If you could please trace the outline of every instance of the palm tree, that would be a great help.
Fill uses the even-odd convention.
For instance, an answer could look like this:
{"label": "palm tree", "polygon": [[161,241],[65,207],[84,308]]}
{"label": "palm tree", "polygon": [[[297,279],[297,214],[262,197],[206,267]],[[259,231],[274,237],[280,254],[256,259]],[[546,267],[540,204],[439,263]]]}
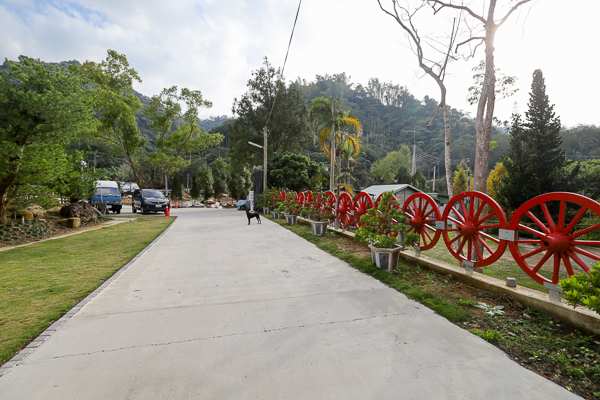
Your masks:
{"label": "palm tree", "polygon": [[[356,155],[360,149],[360,141],[359,137],[362,133],[362,128],[360,123],[357,119],[350,116],[348,111],[344,110],[341,100],[341,94],[334,99],[331,95],[329,98],[321,97],[315,98],[312,105],[309,116],[310,121],[316,124],[318,132],[318,139],[321,149],[329,156],[330,162],[330,183],[329,188],[333,193],[335,180],[335,167],[337,155],[339,157],[338,167],[341,171],[341,158],[343,154],[348,154],[352,157]],[[355,134],[349,133],[348,128],[353,128]],[[337,146],[339,146],[339,150],[335,151]]]}

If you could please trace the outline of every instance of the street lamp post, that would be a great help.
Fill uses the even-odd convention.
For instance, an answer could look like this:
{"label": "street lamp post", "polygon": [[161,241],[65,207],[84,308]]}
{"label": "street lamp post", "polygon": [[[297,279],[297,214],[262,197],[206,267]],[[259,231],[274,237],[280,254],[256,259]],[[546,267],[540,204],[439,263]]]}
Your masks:
{"label": "street lamp post", "polygon": [[264,156],[263,177],[263,193],[265,189],[266,191],[267,181],[267,144],[266,131],[266,127],[265,129],[264,146],[259,145],[248,140],[248,144],[263,149]]}

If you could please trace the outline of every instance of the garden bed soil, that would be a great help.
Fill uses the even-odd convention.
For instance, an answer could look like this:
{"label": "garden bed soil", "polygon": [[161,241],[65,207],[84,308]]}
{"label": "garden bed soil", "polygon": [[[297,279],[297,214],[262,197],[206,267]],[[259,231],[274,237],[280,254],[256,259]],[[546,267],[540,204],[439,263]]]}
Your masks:
{"label": "garden bed soil", "polygon": [[[456,324],[487,341],[504,351],[512,360],[577,394],[587,399],[600,399],[600,337],[585,334],[572,327],[535,310],[527,308],[507,295],[501,295],[481,290],[453,278],[401,260],[398,269],[391,274],[394,278],[430,293],[436,297],[461,307],[468,313],[468,317]],[[367,245],[344,236],[330,232],[318,239],[322,243],[332,245],[345,252],[366,261],[371,261],[371,253]],[[502,315],[487,316],[485,310],[476,307],[484,302],[490,309],[494,306],[501,306]],[[282,224],[285,228],[310,233],[310,226],[298,225],[292,228]]]}

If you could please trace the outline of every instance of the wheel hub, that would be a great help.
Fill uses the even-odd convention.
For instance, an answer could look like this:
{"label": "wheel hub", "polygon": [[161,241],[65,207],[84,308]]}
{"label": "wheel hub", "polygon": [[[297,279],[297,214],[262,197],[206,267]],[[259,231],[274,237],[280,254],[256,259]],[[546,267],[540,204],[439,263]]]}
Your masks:
{"label": "wheel hub", "polygon": [[416,216],[414,216],[414,217],[410,219],[410,225],[411,225],[416,229],[418,229],[422,227],[424,223],[423,224],[423,220],[420,217]]}
{"label": "wheel hub", "polygon": [[464,224],[459,225],[459,229],[462,234],[466,237],[471,237],[475,235],[476,231],[475,227],[472,222],[467,222]]}
{"label": "wheel hub", "polygon": [[566,236],[561,233],[555,232],[548,235],[543,239],[541,243],[543,247],[549,250],[554,253],[562,253],[568,250],[569,245],[569,241]]}

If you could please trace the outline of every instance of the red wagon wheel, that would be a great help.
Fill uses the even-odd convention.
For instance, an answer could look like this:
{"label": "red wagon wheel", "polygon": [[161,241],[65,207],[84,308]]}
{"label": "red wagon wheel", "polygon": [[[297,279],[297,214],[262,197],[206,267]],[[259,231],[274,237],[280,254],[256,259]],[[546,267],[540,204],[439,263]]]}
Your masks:
{"label": "red wagon wheel", "polygon": [[[328,191],[325,196],[323,205],[327,204],[326,205],[331,207],[333,213],[335,214],[335,206],[337,202],[336,196],[335,195],[332,191]],[[330,223],[334,222],[335,218],[331,219],[328,219]],[[320,207],[323,208],[323,207],[324,206]]]}
{"label": "red wagon wheel", "polygon": [[311,189],[306,192],[305,201],[307,203],[311,202],[313,198]]}
{"label": "red wagon wheel", "polygon": [[369,209],[374,207],[373,202],[371,198],[368,194],[364,192],[360,192],[355,198],[354,203],[354,222],[357,229],[361,226],[360,217],[365,214],[366,214]]}
{"label": "red wagon wheel", "polygon": [[[453,197],[447,205],[441,220],[453,223],[455,227],[443,231],[442,233],[446,246],[453,256],[459,260],[472,262],[475,267],[482,267],[490,264],[497,260],[504,253],[507,242],[496,238],[483,231],[489,228],[507,229],[508,224],[505,214],[496,201],[484,193],[467,191]],[[466,251],[466,257],[462,252]]]}
{"label": "red wagon wheel", "polygon": [[335,204],[337,201],[335,194],[331,191],[327,191],[329,192],[326,192],[326,199],[327,204],[333,208]]}
{"label": "red wagon wheel", "polygon": [[353,202],[351,196],[347,193],[342,193],[338,201],[337,214],[338,219],[341,226],[348,228],[353,221],[353,215],[354,207]]}
{"label": "red wagon wheel", "polygon": [[[600,256],[580,247],[587,246],[599,248],[600,241],[594,240],[581,240],[581,236],[600,228],[600,224],[589,226],[578,226],[586,213],[593,213],[596,217],[600,216],[600,203],[581,195],[563,192],[556,192],[538,196],[528,201],[518,208],[511,219],[509,229],[527,232],[534,238],[523,238],[509,243],[511,254],[517,263],[532,279],[541,284],[548,282],[555,284],[559,284],[561,265],[565,268],[569,276],[575,274],[573,266],[580,267],[583,271],[589,272],[589,265],[600,260]],[[549,278],[551,268],[543,269],[547,261],[552,261],[552,279]],[[538,254],[543,256],[539,259],[530,257]]]}
{"label": "red wagon wheel", "polygon": [[[395,208],[400,208],[400,205],[397,199],[393,194],[392,197],[391,201]],[[379,202],[383,195],[383,193],[378,196],[378,197],[374,204],[374,208],[378,209]],[[389,234],[389,236],[393,237],[397,237],[398,233],[394,232]],[[391,220],[395,223],[397,223],[397,221],[393,220]],[[389,209],[392,205],[391,204],[388,208],[389,211]],[[378,210],[377,211],[378,213],[382,213]]]}
{"label": "red wagon wheel", "polygon": [[423,193],[415,193],[408,198],[405,202],[402,210],[410,220],[410,227],[407,232],[416,232],[420,237],[420,246],[421,250],[428,250],[434,247],[438,241],[442,231],[435,229],[435,221],[441,220],[441,214],[438,206],[431,197]]}

